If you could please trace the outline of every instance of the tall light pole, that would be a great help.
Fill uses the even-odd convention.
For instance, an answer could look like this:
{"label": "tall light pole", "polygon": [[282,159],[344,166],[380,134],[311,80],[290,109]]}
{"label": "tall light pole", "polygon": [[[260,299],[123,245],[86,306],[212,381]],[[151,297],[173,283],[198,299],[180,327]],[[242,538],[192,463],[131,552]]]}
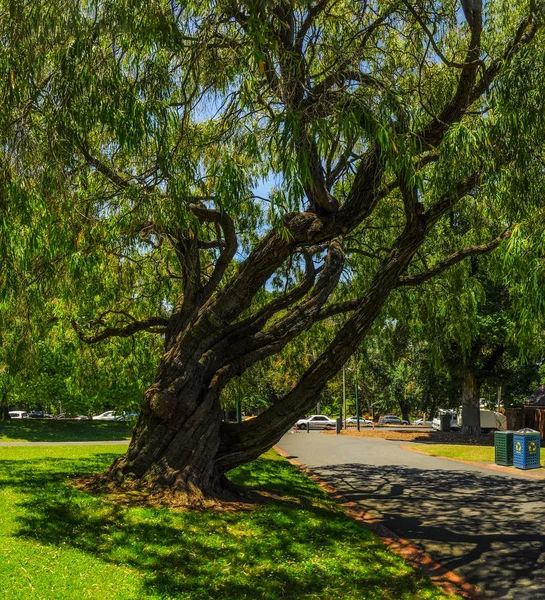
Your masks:
{"label": "tall light pole", "polygon": [[355,396],[356,412],[357,426],[357,430],[360,431],[360,409],[359,405],[358,386],[358,364],[356,359],[355,385]]}
{"label": "tall light pole", "polygon": [[346,428],[346,386],[345,371],[345,367],[343,364],[342,376],[343,374],[343,428]]}

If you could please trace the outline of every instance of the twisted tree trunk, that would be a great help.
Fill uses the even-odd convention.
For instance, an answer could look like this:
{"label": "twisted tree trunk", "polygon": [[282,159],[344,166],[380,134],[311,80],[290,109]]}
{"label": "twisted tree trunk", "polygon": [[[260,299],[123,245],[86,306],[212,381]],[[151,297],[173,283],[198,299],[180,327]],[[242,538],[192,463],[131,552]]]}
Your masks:
{"label": "twisted tree trunk", "polygon": [[479,390],[479,386],[477,381],[470,369],[465,369],[463,373],[462,386],[462,421],[461,432],[465,435],[478,435],[481,433],[480,422]]}
{"label": "twisted tree trunk", "polygon": [[8,400],[8,395],[6,391],[2,393],[2,396],[0,402],[0,420],[6,420],[10,419],[9,410]]}
{"label": "twisted tree trunk", "polygon": [[[322,272],[306,298],[268,328],[262,329],[266,315],[254,314],[251,318],[223,326],[215,299],[202,308],[191,323],[177,324],[177,340],[167,339],[167,351],[162,360],[157,379],[145,394],[141,413],[128,452],[116,461],[104,475],[116,484],[144,486],[156,493],[162,491],[175,496],[176,502],[203,504],[209,499],[232,497],[234,488],[224,476],[227,471],[253,459],[272,446],[315,401],[324,387],[359,346],[391,291],[399,284],[399,279],[425,236],[426,226],[423,219],[416,219],[405,230],[376,275],[366,294],[355,302],[322,307],[336,285],[344,264],[341,244],[332,240]],[[262,358],[277,352],[302,331],[325,316],[350,310],[354,312],[324,353],[317,359],[291,391],[258,417],[240,424],[222,423],[220,393],[228,381]],[[209,305],[216,306],[216,312],[211,314]]]}

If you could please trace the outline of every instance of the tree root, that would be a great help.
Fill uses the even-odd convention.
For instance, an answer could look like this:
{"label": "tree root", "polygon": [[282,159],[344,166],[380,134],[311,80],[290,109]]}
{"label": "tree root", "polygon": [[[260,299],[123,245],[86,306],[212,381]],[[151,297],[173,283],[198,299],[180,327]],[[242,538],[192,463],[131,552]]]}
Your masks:
{"label": "tree root", "polygon": [[238,485],[223,477],[220,483],[212,490],[204,491],[193,486],[181,487],[160,486],[143,480],[125,477],[122,482],[116,481],[110,471],[71,480],[72,484],[80,490],[88,494],[104,496],[108,500],[118,504],[124,504],[134,506],[143,506],[166,507],[184,510],[203,511],[213,510],[228,511],[253,510],[260,505],[286,501],[279,496],[271,492],[253,489]]}

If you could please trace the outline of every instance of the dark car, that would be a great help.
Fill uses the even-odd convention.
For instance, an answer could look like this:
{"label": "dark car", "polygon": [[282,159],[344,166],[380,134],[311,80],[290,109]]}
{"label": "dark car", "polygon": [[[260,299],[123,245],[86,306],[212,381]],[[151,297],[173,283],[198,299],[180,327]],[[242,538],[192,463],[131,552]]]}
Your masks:
{"label": "dark car", "polygon": [[29,418],[40,418],[38,419],[44,418],[44,414],[43,411],[37,410],[30,412],[28,415]]}
{"label": "dark car", "polygon": [[139,416],[139,413],[122,413],[124,414],[120,415],[115,419],[119,422],[132,422],[137,420]]}
{"label": "dark car", "polygon": [[378,422],[380,424],[407,425],[410,423],[406,420],[403,420],[397,416],[395,415],[386,415],[381,417],[380,418]]}

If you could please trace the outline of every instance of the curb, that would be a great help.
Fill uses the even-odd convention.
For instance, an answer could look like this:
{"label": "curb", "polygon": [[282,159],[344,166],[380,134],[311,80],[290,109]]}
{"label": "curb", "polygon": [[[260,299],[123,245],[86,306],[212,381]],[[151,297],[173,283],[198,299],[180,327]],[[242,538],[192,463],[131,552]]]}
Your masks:
{"label": "curb", "polygon": [[514,468],[506,467],[500,465],[484,463],[448,457],[434,455],[412,447],[405,444],[399,446],[404,450],[405,450],[428,456],[479,467],[485,469],[503,472],[508,474],[526,477],[536,480],[545,480],[545,473],[538,475],[537,473],[533,473],[523,469],[514,470]]}
{"label": "curb", "polygon": [[480,600],[482,596],[478,588],[468,583],[457,574],[447,569],[409,541],[402,538],[375,519],[371,517],[360,507],[354,502],[348,501],[332,486],[321,479],[301,463],[292,458],[275,444],[274,449],[291,463],[307,475],[316,483],[334,500],[342,507],[346,515],[356,523],[374,533],[387,548],[402,558],[412,566],[425,572],[434,584],[447,594],[457,594],[468,600]]}

